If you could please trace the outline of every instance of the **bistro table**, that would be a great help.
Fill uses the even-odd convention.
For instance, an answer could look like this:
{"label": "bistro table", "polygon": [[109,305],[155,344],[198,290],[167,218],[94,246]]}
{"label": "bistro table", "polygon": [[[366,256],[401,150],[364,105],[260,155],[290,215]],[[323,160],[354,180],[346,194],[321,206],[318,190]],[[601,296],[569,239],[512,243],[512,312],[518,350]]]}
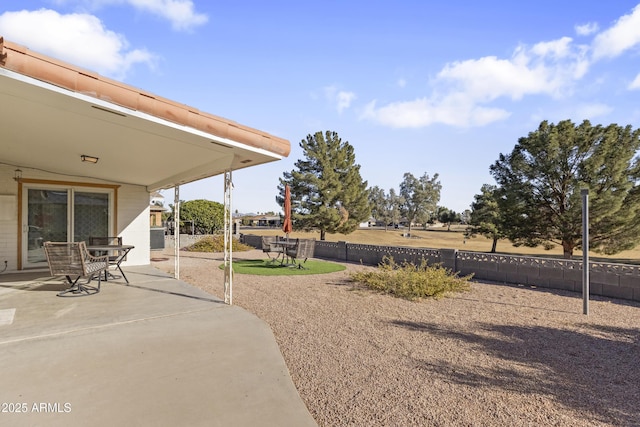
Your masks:
{"label": "bistro table", "polygon": [[[95,254],[97,253],[109,255],[109,264],[116,267],[119,270],[128,285],[129,282],[120,265],[127,255],[135,246],[131,245],[90,245],[86,247],[89,251]],[[107,280],[107,272],[112,278],[116,278],[112,274],[105,271],[105,280]]]}

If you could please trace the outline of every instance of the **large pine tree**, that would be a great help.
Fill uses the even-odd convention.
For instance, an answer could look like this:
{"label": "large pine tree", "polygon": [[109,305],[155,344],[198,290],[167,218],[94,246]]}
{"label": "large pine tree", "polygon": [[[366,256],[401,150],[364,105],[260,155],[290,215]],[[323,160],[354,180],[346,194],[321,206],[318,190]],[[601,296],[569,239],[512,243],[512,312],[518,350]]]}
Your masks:
{"label": "large pine tree", "polygon": [[367,182],[362,180],[360,173],[360,165],[356,164],[354,149],[347,141],[343,142],[336,132],[326,131],[309,135],[299,143],[305,157],[295,163],[296,170],[284,173],[279,185],[280,195],[275,198],[283,206],[284,187],[287,183],[291,188],[292,215],[295,230],[320,230],[320,240],[325,240],[326,233],[351,233],[364,221],[370,218],[370,206],[368,200]]}
{"label": "large pine tree", "polygon": [[543,121],[537,130],[520,139],[511,153],[507,155],[501,155],[491,168],[491,172],[498,184],[499,206],[507,235],[512,242],[528,246],[561,244],[565,258],[570,258],[575,248],[580,248],[582,237],[581,204],[581,189],[589,189],[590,249],[607,254],[613,254],[636,246],[640,235],[640,163],[635,155],[640,147],[640,131],[614,124],[606,126],[592,126],[587,120],[577,126],[567,119],[556,125]]}

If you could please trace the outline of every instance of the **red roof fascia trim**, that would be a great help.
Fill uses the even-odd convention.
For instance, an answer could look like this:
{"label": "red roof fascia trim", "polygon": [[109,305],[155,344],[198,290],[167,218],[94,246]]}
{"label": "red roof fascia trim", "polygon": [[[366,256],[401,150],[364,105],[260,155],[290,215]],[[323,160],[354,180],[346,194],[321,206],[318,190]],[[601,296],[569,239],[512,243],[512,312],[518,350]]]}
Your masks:
{"label": "red roof fascia trim", "polygon": [[32,51],[23,46],[6,41],[0,36],[0,67],[79,93],[139,111],[182,125],[270,152],[279,156],[285,157],[289,155],[291,149],[289,141],[237,123],[155,95],[114,80],[102,76],[98,74]]}

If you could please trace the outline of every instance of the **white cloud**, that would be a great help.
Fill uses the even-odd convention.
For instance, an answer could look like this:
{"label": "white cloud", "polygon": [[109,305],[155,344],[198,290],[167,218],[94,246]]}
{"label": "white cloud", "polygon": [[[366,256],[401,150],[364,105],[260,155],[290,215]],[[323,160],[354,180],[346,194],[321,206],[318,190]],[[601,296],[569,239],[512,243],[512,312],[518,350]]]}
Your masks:
{"label": "white cloud", "polygon": [[444,99],[435,101],[424,98],[417,99],[412,101],[398,102],[388,104],[379,108],[376,107],[376,101],[369,102],[359,118],[378,122],[383,125],[395,128],[419,128],[438,123],[459,127],[480,126],[505,119],[511,114],[503,109],[478,106],[470,99],[465,99],[464,95],[457,94]]}
{"label": "white cloud", "polygon": [[629,90],[639,90],[640,88],[640,74],[638,74],[628,87]]}
{"label": "white cloud", "polygon": [[8,40],[24,45],[30,49],[54,57],[117,79],[122,79],[133,65],[142,62],[152,67],[155,57],[144,49],[128,50],[128,42],[123,36],[106,29],[97,17],[86,14],[74,14],[62,15],[53,10],[41,9],[36,11],[5,12],[0,17],[0,33]]}
{"label": "white cloud", "polygon": [[516,100],[521,99],[524,95],[543,94],[559,97],[570,88],[572,83],[583,76],[588,68],[588,63],[584,56],[584,48],[571,46],[571,39],[566,37],[555,41],[539,43],[530,48],[523,46],[518,47],[510,59],[500,59],[493,56],[447,64],[440,72],[437,77],[440,82],[447,82],[457,89],[479,101],[487,102],[504,96]]}
{"label": "white cloud", "polygon": [[337,95],[338,106],[337,107],[339,113],[340,113],[345,109],[349,108],[351,104],[351,103],[356,97],[355,93],[351,92],[340,91]]}
{"label": "white cloud", "polygon": [[336,108],[338,113],[342,113],[346,109],[350,108],[352,102],[356,97],[355,93],[351,92],[343,91],[338,90],[336,86],[328,86],[324,88],[325,98],[332,103],[335,103]]}
{"label": "white cloud", "polygon": [[397,82],[398,87],[402,88],[406,87],[407,81],[403,78],[399,78]]}
{"label": "white cloud", "polygon": [[592,34],[598,31],[600,29],[599,28],[598,24],[594,22],[595,23],[589,23],[581,25],[576,25],[574,28],[577,35],[582,36],[587,36]]}
{"label": "white cloud", "polygon": [[57,0],[57,4],[63,4],[76,3],[94,10],[101,7],[113,5],[129,5],[139,10],[153,14],[167,20],[171,23],[173,29],[180,31],[186,30],[187,31],[204,24],[208,21],[207,15],[196,12],[193,1],[189,0]]}
{"label": "white cloud", "polygon": [[204,24],[209,20],[206,15],[195,12],[193,2],[189,0],[127,0],[131,5],[142,10],[146,10],[170,21],[174,30],[188,30],[200,25]]}
{"label": "white cloud", "polygon": [[593,120],[598,117],[607,115],[613,111],[613,108],[605,104],[597,103],[591,104],[583,104],[576,107],[574,117],[575,115],[576,119],[581,121],[585,119]]}
{"label": "white cloud", "polygon": [[[546,42],[541,42],[536,44],[531,48],[531,52],[535,56],[544,58],[545,57],[556,59],[568,58],[571,54],[571,47],[572,39],[569,37],[563,37],[559,39]],[[521,51],[526,49],[522,48]]]}
{"label": "white cloud", "polygon": [[630,14],[625,15],[618,19],[614,25],[596,36],[593,43],[593,59],[610,58],[618,56],[627,50],[640,44],[640,5],[637,5]]}
{"label": "white cloud", "polygon": [[492,56],[450,63],[444,66],[433,81],[433,92],[430,96],[408,101],[394,102],[378,107],[376,102],[369,103],[360,117],[378,122],[384,125],[395,127],[422,127],[437,123],[455,126],[481,126],[493,122],[506,119],[511,114],[506,110],[485,105],[500,98],[519,100],[528,95],[546,95],[556,98],[564,97],[571,92],[575,81],[583,77],[590,65],[586,57],[587,47],[573,44],[571,38],[564,37],[560,39],[536,44],[531,47],[521,46],[516,49],[511,58],[503,59]]}

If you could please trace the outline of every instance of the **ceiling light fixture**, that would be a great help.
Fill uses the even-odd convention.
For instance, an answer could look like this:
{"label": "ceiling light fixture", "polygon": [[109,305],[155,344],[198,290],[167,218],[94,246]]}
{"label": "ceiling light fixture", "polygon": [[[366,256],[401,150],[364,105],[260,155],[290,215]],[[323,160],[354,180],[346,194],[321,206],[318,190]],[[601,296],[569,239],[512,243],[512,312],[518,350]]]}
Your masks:
{"label": "ceiling light fixture", "polygon": [[81,159],[83,162],[87,162],[92,163],[94,164],[98,162],[99,158],[87,155],[81,155]]}

